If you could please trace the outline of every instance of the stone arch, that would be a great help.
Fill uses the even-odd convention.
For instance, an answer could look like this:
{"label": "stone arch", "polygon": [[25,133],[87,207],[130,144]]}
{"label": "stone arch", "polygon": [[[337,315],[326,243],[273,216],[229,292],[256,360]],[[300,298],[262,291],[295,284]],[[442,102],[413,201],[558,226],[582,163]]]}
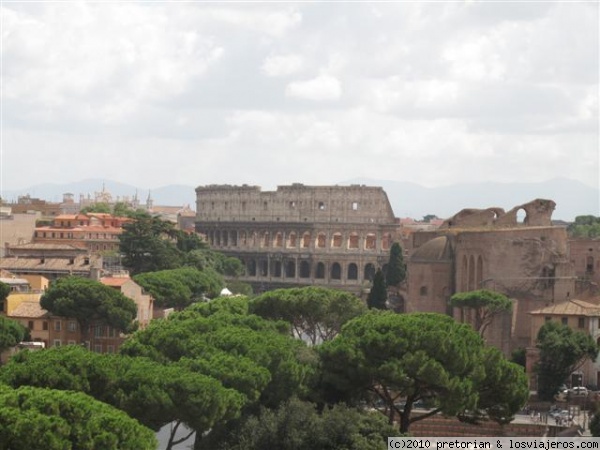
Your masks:
{"label": "stone arch", "polygon": [[267,231],[266,230],[263,234],[261,241],[261,247],[269,247],[270,239],[270,233]]}
{"label": "stone arch", "polygon": [[373,281],[376,270],[374,264],[370,263],[367,263],[364,268],[364,273],[363,278],[364,280],[372,282]]}
{"label": "stone arch", "polygon": [[343,238],[341,233],[337,232],[335,233],[334,233],[332,237],[332,241],[331,246],[334,248],[341,248],[342,246]]}
{"label": "stone arch", "polygon": [[257,271],[256,268],[256,260],[254,259],[250,259],[248,262],[248,267],[247,265],[249,277],[250,276],[256,276]]}
{"label": "stone arch", "polygon": [[277,260],[275,261],[274,262],[273,273],[274,277],[281,278],[282,274],[282,265],[281,261]]}
{"label": "stone arch", "polygon": [[359,237],[358,233],[354,232],[351,232],[348,239],[348,248],[351,249],[358,249],[359,247]]}
{"label": "stone arch", "polygon": [[324,279],[325,277],[325,264],[322,262],[318,262],[316,266],[315,277],[317,279]]}
{"label": "stone arch", "polygon": [[233,230],[232,232],[231,230],[231,244],[233,247],[237,247],[238,245],[238,232],[237,230]]}
{"label": "stone arch", "polygon": [[356,263],[351,263],[348,265],[347,274],[347,279],[350,280],[357,280],[358,278],[358,267]]}
{"label": "stone arch", "polygon": [[483,282],[483,259],[481,255],[479,255],[477,259],[477,263],[476,270],[475,289],[480,289],[484,286],[482,286]]}
{"label": "stone arch", "polygon": [[221,246],[221,234],[220,230],[217,230],[215,233],[215,246]]}
{"label": "stone arch", "polygon": [[287,247],[290,248],[295,248],[297,245],[297,236],[295,232],[290,232],[288,237],[288,241]]}
{"label": "stone arch", "polygon": [[275,236],[274,243],[274,247],[282,247],[283,245],[283,235],[281,232],[277,232]]}
{"label": "stone arch", "polygon": [[316,247],[319,248],[325,248],[326,246],[326,237],[325,233],[319,233],[317,236],[316,243]]}
{"label": "stone arch", "polygon": [[376,248],[376,238],[375,234],[369,232],[366,236],[364,246],[366,251],[367,250],[375,250]]}
{"label": "stone arch", "polygon": [[382,249],[384,250],[388,250],[391,248],[392,240],[391,234],[387,233],[386,232],[383,236],[382,241]]}
{"label": "stone arch", "polygon": [[302,237],[302,241],[301,246],[304,248],[309,248],[310,246],[311,235],[310,232],[305,232]]}
{"label": "stone arch", "polygon": [[227,247],[229,243],[229,232],[225,230],[222,234],[222,245],[225,247]]}
{"label": "stone arch", "polygon": [[586,271],[587,273],[591,273],[594,272],[594,257],[592,256],[587,256],[586,259]]}
{"label": "stone arch", "polygon": [[299,277],[302,278],[309,278],[310,276],[310,265],[308,261],[301,261],[300,264],[299,273]]}
{"label": "stone arch", "polygon": [[285,267],[285,277],[288,278],[295,278],[296,274],[296,265],[295,261],[291,260],[290,260],[286,262]]}
{"label": "stone arch", "polygon": [[260,270],[260,276],[266,277],[267,275],[268,277],[268,261],[266,260],[262,260],[259,262]]}
{"label": "stone arch", "polygon": [[518,208],[516,212],[516,216],[515,214],[517,224],[526,225],[527,225],[528,221],[528,214],[526,209],[524,208]]}
{"label": "stone arch", "polygon": [[341,280],[341,266],[338,262],[334,262],[331,267],[330,276],[331,280]]}

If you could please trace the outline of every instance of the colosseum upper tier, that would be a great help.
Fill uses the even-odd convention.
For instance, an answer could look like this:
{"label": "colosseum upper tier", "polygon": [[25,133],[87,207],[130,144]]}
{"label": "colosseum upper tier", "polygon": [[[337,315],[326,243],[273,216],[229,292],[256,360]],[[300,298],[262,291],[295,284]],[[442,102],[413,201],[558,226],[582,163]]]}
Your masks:
{"label": "colosseum upper tier", "polygon": [[383,268],[389,257],[389,248],[397,237],[399,228],[387,196],[381,187],[371,187],[362,185],[340,186],[306,186],[301,183],[278,187],[276,191],[262,191],[259,186],[208,185],[196,188],[197,203],[196,231],[205,235],[212,248],[240,259],[246,267],[246,274],[241,278],[259,289],[308,285],[336,286],[359,293],[365,282],[369,282],[377,268]]}

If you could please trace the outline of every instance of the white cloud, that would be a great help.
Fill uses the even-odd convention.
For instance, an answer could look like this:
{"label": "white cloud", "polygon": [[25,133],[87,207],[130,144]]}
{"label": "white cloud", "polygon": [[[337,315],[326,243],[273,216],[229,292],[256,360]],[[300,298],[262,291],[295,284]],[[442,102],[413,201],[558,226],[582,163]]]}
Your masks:
{"label": "white cloud", "polygon": [[[297,182],[328,184],[355,177],[398,179],[434,186],[463,180],[524,181],[565,176],[597,186],[599,177],[598,143],[598,5],[586,2],[506,4],[500,2],[390,3],[261,3],[85,2],[3,3],[3,113],[2,179],[5,185],[95,177],[116,178],[149,187],[174,183],[195,184],[219,182],[270,185]],[[36,169],[23,173],[23,161],[36,161]],[[100,156],[82,158],[83,149]]]}
{"label": "white cloud", "polygon": [[286,76],[296,73],[303,68],[303,60],[301,56],[297,55],[278,55],[276,56],[270,56],[266,58],[262,66],[262,70],[266,75],[271,77]]}
{"label": "white cloud", "polygon": [[327,75],[320,75],[315,78],[309,80],[293,82],[289,83],[286,89],[286,96],[315,101],[325,101],[338,100],[342,94],[342,89],[340,81],[335,77]]}

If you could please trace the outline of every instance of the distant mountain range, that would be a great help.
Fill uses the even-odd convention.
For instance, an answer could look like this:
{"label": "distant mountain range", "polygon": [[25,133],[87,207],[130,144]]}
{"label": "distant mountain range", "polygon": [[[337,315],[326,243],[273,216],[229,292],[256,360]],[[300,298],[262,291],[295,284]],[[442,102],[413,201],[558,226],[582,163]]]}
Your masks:
{"label": "distant mountain range", "polygon": [[[456,184],[442,187],[428,188],[412,183],[398,181],[359,178],[334,183],[339,185],[360,184],[372,186],[381,186],[386,192],[396,216],[419,219],[428,214],[434,214],[441,218],[447,218],[465,208],[501,207],[507,210],[537,198],[553,199],[557,205],[552,219],[558,220],[571,221],[578,215],[591,215],[600,216],[600,189],[595,189],[575,180],[560,178],[538,183],[497,183],[493,182]],[[188,205],[195,210],[195,186],[169,185],[151,190],[113,181],[96,179],[88,179],[76,183],[62,184],[41,184],[18,190],[3,190],[0,196],[7,201],[16,201],[19,195],[27,195],[55,202],[62,201],[63,193],[73,193],[77,202],[81,193],[86,197],[104,189],[112,195],[114,199],[137,195],[141,204],[145,204],[149,194],[155,205],[183,206]]]}

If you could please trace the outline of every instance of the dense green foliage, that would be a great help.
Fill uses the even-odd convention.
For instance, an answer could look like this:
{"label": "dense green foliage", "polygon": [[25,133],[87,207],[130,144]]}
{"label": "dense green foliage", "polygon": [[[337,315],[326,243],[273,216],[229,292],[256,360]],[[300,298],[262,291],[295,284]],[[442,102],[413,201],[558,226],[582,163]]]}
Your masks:
{"label": "dense green foliage", "polygon": [[[508,420],[527,400],[520,395],[527,386],[525,377],[509,378],[517,373],[511,362],[504,362],[502,367],[495,372],[487,368],[486,358],[496,358],[495,353],[485,354],[482,338],[468,326],[456,323],[451,317],[435,314],[396,314],[388,312],[372,312],[347,322],[338,338],[324,344],[320,349],[325,381],[351,397],[376,399],[383,402],[390,424],[397,415],[400,419],[400,432],[407,432],[411,423],[417,420],[422,420],[440,411],[449,415],[472,415],[473,411],[485,410],[494,419]],[[418,416],[411,415],[414,403],[419,400],[427,401],[433,408],[428,413]],[[496,391],[492,394],[483,388],[494,384],[494,380],[504,380],[505,384],[495,386]],[[497,414],[491,414],[496,406]]]}
{"label": "dense green foliage", "polygon": [[497,292],[482,289],[480,290],[456,293],[450,299],[451,306],[462,309],[463,311],[467,309],[471,311],[474,321],[473,325],[483,338],[486,330],[496,316],[508,311],[512,310],[512,302],[509,298],[502,294]]}
{"label": "dense green foliage", "polygon": [[374,275],[373,284],[367,298],[367,304],[369,309],[376,309],[383,310],[387,309],[387,288],[384,275],[381,269],[378,269]]}
{"label": "dense green foliage", "polygon": [[240,260],[209,249],[207,244],[195,233],[189,233],[176,229],[174,224],[163,220],[158,216],[153,216],[143,211],[137,211],[128,215],[134,220],[130,223],[124,224],[123,231],[119,237],[120,241],[120,252],[124,255],[123,264],[132,274],[137,274],[177,269],[186,266],[193,267],[203,272],[212,271],[231,277],[236,277],[244,273],[244,267]]}
{"label": "dense green foliage", "polygon": [[4,307],[5,301],[10,293],[11,289],[10,285],[6,284],[7,283],[0,282],[0,312],[4,312]]}
{"label": "dense green foliage", "polygon": [[182,268],[142,273],[134,276],[133,279],[148,292],[153,296],[157,305],[163,307],[173,307],[180,310],[194,302],[203,300],[204,296],[213,297],[218,296],[224,285],[222,277],[213,270],[207,268],[201,271],[191,267],[182,267]]}
{"label": "dense green foliage", "polygon": [[114,450],[148,450],[157,448],[157,443],[153,432],[128,416],[123,412],[81,393],[26,387],[15,389],[0,385],[0,450],[89,450],[93,449]]}
{"label": "dense green foliage", "polygon": [[366,308],[362,300],[350,293],[338,290],[319,287],[304,287],[269,291],[253,299],[249,306],[250,312],[267,319],[276,320],[284,320],[291,325],[292,336],[307,339],[313,345],[332,339],[340,332],[342,325],[351,319],[366,312]]}
{"label": "dense green foliage", "polygon": [[566,382],[569,376],[587,360],[595,360],[598,355],[599,349],[592,337],[583,332],[573,330],[565,325],[551,321],[544,324],[539,330],[536,345],[539,350],[539,360],[536,366],[536,370],[538,377],[538,396],[544,400],[552,400],[562,384]]}
{"label": "dense green foliage", "polygon": [[592,215],[585,215],[583,216],[577,216],[574,222],[568,226],[567,230],[570,236],[580,238],[600,238],[600,218]]}
{"label": "dense green foliage", "polygon": [[262,450],[267,449],[290,450],[330,450],[334,449],[355,450],[383,450],[387,448],[387,438],[398,434],[379,414],[357,410],[343,405],[337,405],[332,408],[325,408],[320,415],[313,404],[292,399],[274,410],[262,408],[258,414],[245,417],[234,434],[227,437],[219,442],[215,442],[211,450]]}
{"label": "dense green foliage", "polygon": [[101,401],[121,409],[148,427],[156,431],[166,424],[176,421],[184,422],[189,428],[202,432],[206,431],[218,421],[225,420],[236,416],[244,402],[243,396],[232,389],[225,389],[217,379],[191,370],[188,366],[175,364],[164,365],[144,358],[135,358],[114,354],[99,354],[87,351],[78,345],[52,348],[42,352],[22,352],[12,358],[0,373],[0,381],[15,387],[25,385],[83,392]]}
{"label": "dense green foliage", "polygon": [[20,342],[24,340],[28,333],[28,330],[18,322],[7,318],[3,316],[0,316],[0,352],[15,346]]}
{"label": "dense green foliage", "polygon": [[386,280],[387,286],[397,286],[406,279],[406,265],[404,261],[403,250],[399,243],[394,242],[390,249],[390,255],[387,269]]}
{"label": "dense green foliage", "polygon": [[41,298],[40,305],[54,315],[74,318],[79,322],[82,333],[82,339],[85,341],[89,332],[89,325],[94,324],[105,324],[124,332],[128,330],[137,314],[137,306],[131,299],[125,296],[119,291],[94,280],[73,276],[68,276],[54,281]]}

